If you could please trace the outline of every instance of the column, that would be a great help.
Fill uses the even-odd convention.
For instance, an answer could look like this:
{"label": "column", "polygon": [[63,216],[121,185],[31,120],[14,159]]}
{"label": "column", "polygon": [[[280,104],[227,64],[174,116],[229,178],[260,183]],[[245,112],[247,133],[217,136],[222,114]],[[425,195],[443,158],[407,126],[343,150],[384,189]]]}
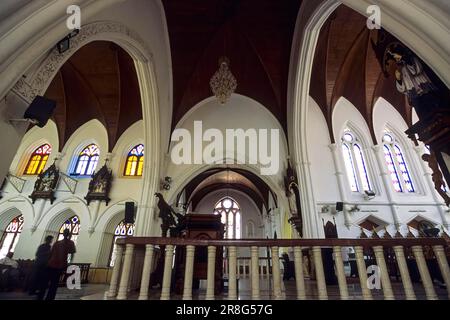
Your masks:
{"label": "column", "polygon": [[128,287],[130,276],[131,267],[133,256],[134,249],[134,245],[132,244],[126,244],[126,248],[125,252],[124,263],[122,272],[120,282],[117,298],[119,300],[123,300],[127,299],[127,295]]}
{"label": "column", "polygon": [[355,249],[355,253],[357,265],[358,272],[362,294],[364,300],[372,300],[373,298],[370,290],[369,289],[367,284],[368,280],[367,274],[367,270],[364,258],[364,252],[363,247],[359,246],[358,246],[353,249]]}
{"label": "column", "polygon": [[[340,198],[345,203],[347,202],[345,182],[344,181],[344,174],[343,170],[340,165],[339,159],[339,155],[341,151],[338,148],[340,147],[335,143],[329,145],[333,158],[333,160],[335,168],[335,173],[337,180]],[[349,228],[352,225],[351,218],[347,210],[344,207],[343,215],[344,213],[344,221],[345,225]]]}
{"label": "column", "polygon": [[186,262],[185,266],[184,287],[182,300],[192,300],[192,292],[193,274],[194,262],[195,250],[195,246],[189,245],[186,248]]}
{"label": "column", "polygon": [[385,300],[394,300],[395,298],[392,288],[389,275],[384,256],[384,251],[382,246],[374,246],[373,249],[376,259],[377,264],[379,268],[384,297],[385,297]]}
{"label": "column", "polygon": [[170,298],[171,277],[172,271],[172,263],[173,259],[174,247],[173,245],[167,245],[166,248],[164,264],[163,279],[161,295],[160,299],[163,300],[169,300]]}
{"label": "column", "polygon": [[450,271],[449,267],[443,246],[434,246],[433,249],[439,265],[441,273],[447,288],[447,292],[450,300]]}
{"label": "column", "polygon": [[139,300],[147,300],[148,298],[148,292],[153,263],[154,249],[153,245],[147,244],[145,253],[144,264],[142,274],[141,284],[140,291]]}
{"label": "column", "polygon": [[276,300],[278,300],[282,298],[281,285],[281,274],[280,269],[279,252],[279,248],[277,247],[272,247],[271,249],[273,268],[273,276],[272,274],[273,280],[273,293]]}
{"label": "column", "polygon": [[254,246],[252,247],[251,248],[251,277],[252,299],[255,300],[261,299],[260,298],[259,275],[258,272],[258,258],[259,260],[258,253],[258,247]]}
{"label": "column", "polygon": [[394,250],[401,277],[405,293],[406,299],[409,300],[416,300],[416,296],[413,287],[410,276],[406,260],[404,253],[404,249],[403,246],[394,246],[393,249]]}
{"label": "column", "polygon": [[208,246],[208,253],[207,274],[207,285],[206,300],[214,300],[215,298],[215,274],[216,252],[216,247],[214,246]]}
{"label": "column", "polygon": [[344,300],[348,300],[349,296],[344,267],[342,256],[342,250],[340,246],[336,246],[334,247],[333,248],[333,252],[335,264],[339,286],[341,299]]}
{"label": "column", "polygon": [[107,297],[111,298],[116,296],[117,292],[117,287],[118,285],[121,266],[122,265],[123,245],[117,245],[116,248],[116,256],[113,269],[110,285],[109,291],[107,293]]}
{"label": "column", "polygon": [[306,298],[306,294],[304,278],[303,265],[303,259],[302,248],[300,247],[294,247],[294,253],[295,275],[296,283],[297,295],[297,299],[300,300],[305,300]]}
{"label": "column", "polygon": [[421,278],[426,294],[427,299],[430,300],[438,300],[434,287],[426,262],[423,252],[423,250],[421,246],[413,246],[412,248],[413,254],[414,254],[419,271]]}
{"label": "column", "polygon": [[230,247],[229,250],[229,273],[228,294],[228,300],[237,300],[237,287],[236,270],[237,258],[236,247]]}
{"label": "column", "polygon": [[316,277],[317,285],[318,290],[319,300],[327,300],[328,298],[326,285],[323,266],[322,259],[321,248],[317,246],[316,246],[312,248],[313,254],[313,256],[316,273]]}

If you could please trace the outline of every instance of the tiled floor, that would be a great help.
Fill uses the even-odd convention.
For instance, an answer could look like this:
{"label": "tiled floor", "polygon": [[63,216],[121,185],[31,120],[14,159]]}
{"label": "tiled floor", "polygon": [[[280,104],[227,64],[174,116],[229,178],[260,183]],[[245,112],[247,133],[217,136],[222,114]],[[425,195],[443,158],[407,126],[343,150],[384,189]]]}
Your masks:
{"label": "tiled floor", "polygon": [[[101,285],[91,284],[83,286],[81,290],[69,290],[66,288],[59,288],[56,300],[106,300],[105,294],[108,289],[108,285]],[[251,282],[249,278],[241,278],[239,281],[239,287],[238,294],[240,300],[247,300],[251,299]],[[283,300],[296,300],[296,287],[295,280],[291,280],[282,282]],[[267,277],[260,277],[260,292],[261,300],[268,300],[273,299],[271,283]],[[348,279],[348,286],[350,299],[355,300],[362,300],[360,285],[355,279]],[[25,293],[16,292],[8,293],[0,292],[0,300],[33,300],[36,296],[30,296]],[[312,300],[317,299],[317,291],[316,282],[307,279],[305,282],[307,295],[307,299]],[[392,286],[397,300],[405,300],[403,287],[401,283],[392,281]],[[328,298],[331,300],[340,300],[339,288],[336,284],[335,286],[327,286]],[[199,290],[193,290],[193,300],[204,300],[206,292],[205,284],[202,283]],[[417,299],[423,300],[427,299],[422,284],[413,284]],[[446,289],[435,286],[439,299],[444,300],[448,298]],[[160,289],[151,289],[149,299],[157,301],[160,297]],[[382,290],[372,290],[373,299],[380,300],[384,299]],[[131,292],[129,296],[130,301],[138,298],[138,292]],[[222,296],[216,296],[216,300],[227,299],[227,293],[225,290]],[[176,300],[182,297],[178,295],[172,294],[171,298]]]}

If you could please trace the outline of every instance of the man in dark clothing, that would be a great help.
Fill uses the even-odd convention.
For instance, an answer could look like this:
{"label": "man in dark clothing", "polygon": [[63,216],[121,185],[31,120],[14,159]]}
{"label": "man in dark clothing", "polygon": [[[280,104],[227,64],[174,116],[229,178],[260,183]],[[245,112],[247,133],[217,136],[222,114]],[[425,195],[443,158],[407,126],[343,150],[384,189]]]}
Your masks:
{"label": "man in dark clothing", "polygon": [[76,251],[74,242],[69,239],[71,235],[69,230],[65,229],[63,233],[64,239],[58,241],[53,245],[50,256],[47,266],[47,280],[48,280],[40,291],[38,296],[38,300],[42,300],[44,296],[46,287],[49,281],[49,286],[47,295],[45,300],[54,300],[55,298],[61,274],[65,273],[67,268],[69,255],[71,255],[71,260],[73,260],[74,255]]}
{"label": "man in dark clothing", "polygon": [[50,235],[45,238],[45,242],[38,247],[36,254],[35,262],[34,262],[30,288],[29,293],[32,294],[36,294],[36,289],[43,287],[42,282],[47,279],[46,272],[47,264],[50,257],[51,251],[51,244],[53,240],[53,236]]}

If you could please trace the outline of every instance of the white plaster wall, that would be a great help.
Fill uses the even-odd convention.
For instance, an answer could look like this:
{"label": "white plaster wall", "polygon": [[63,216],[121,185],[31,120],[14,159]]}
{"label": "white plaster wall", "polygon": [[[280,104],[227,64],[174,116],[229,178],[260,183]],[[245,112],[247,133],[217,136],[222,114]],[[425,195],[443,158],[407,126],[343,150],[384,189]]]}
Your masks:
{"label": "white plaster wall", "polygon": [[[36,176],[28,176],[22,175],[30,154],[43,143],[50,143],[54,149],[47,163],[47,168],[58,154],[58,138],[55,124],[51,121],[43,128],[33,128],[26,134],[10,167],[10,171],[25,181],[24,190],[20,193],[8,182],[3,193],[4,197],[0,202],[0,230],[4,230],[11,219],[10,215],[12,211],[23,214],[25,219],[24,228],[15,251],[15,258],[33,258],[37,247],[43,240],[47,234],[55,234],[65,220],[76,214],[80,219],[80,234],[77,241],[77,251],[74,262],[90,263],[94,266],[107,266],[111,247],[114,228],[124,217],[125,201],[131,201],[138,203],[141,193],[143,179],[139,177],[124,177],[123,173],[126,156],[133,146],[143,142],[143,121],[141,120],[129,127],[119,139],[110,156],[109,166],[113,171],[113,182],[110,194],[111,201],[107,207],[103,201],[98,207],[95,200],[88,206],[84,198],[87,193],[90,178],[84,177],[77,177],[78,182],[75,193],[71,192],[61,179],[55,192],[56,200],[52,205],[49,201],[37,200],[34,206],[28,196],[33,192]],[[82,126],[70,137],[63,150],[64,157],[58,163],[61,172],[70,175],[69,169],[74,156],[83,148],[90,143],[95,143],[100,147],[101,155],[97,170],[104,164],[104,160],[108,152],[108,141],[105,129],[98,120],[92,120]],[[2,215],[9,218],[2,219]]]}

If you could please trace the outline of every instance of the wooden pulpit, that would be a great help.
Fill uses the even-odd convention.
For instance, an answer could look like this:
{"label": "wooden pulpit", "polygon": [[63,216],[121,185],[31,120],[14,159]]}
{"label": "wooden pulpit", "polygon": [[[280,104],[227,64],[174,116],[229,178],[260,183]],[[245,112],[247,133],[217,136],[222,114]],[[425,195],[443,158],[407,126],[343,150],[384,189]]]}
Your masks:
{"label": "wooden pulpit", "polygon": [[[216,240],[223,239],[224,233],[224,226],[221,222],[221,216],[212,214],[186,214],[184,223],[182,227],[181,236],[188,239],[209,240]],[[207,270],[208,252],[207,247],[195,247],[193,282],[193,289],[199,289],[200,280],[207,280]],[[177,248],[176,256],[175,271],[176,282],[175,280],[175,289],[177,293],[181,294],[183,289],[184,282],[186,255],[185,247]],[[215,275],[215,289],[217,295],[223,290],[223,247],[217,247],[216,252]]]}

